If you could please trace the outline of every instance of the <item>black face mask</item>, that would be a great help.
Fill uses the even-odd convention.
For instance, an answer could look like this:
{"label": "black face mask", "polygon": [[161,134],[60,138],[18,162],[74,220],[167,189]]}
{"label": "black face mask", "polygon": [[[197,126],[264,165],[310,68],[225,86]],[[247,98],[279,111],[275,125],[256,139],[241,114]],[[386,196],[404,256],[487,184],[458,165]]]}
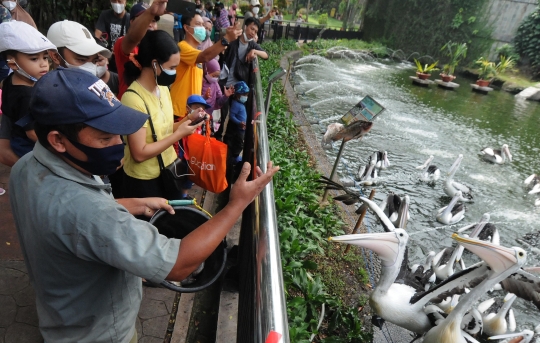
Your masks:
{"label": "black face mask", "polygon": [[161,70],[161,74],[157,76],[156,65],[155,63],[154,65],[154,74],[156,79],[156,83],[161,86],[167,86],[167,87],[173,84],[176,78],[176,72],[175,70],[173,75],[169,73],[173,71],[168,70],[164,70],[160,65]]}
{"label": "black face mask", "polygon": [[110,175],[114,173],[121,164],[121,161],[124,156],[124,143],[103,148],[93,148],[72,140],[68,138],[71,144],[87,155],[88,161],[82,161],[65,152],[62,154],[72,162],[87,171],[94,175]]}

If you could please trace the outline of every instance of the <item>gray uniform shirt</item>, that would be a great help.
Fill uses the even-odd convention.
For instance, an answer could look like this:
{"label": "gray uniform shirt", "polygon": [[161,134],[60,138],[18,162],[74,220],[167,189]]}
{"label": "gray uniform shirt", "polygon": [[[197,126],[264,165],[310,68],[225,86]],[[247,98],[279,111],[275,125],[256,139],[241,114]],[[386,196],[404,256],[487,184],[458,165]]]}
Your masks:
{"label": "gray uniform shirt", "polygon": [[169,274],[177,259],[180,241],[160,235],[155,227],[134,217],[112,197],[110,185],[104,183],[96,176],[90,177],[71,167],[59,157],[36,142],[34,150],[23,157],[13,167],[10,178],[10,199],[13,213],[30,280],[35,289],[39,326],[46,343],[72,343],[129,342],[134,333],[136,319],[142,296],[141,277],[159,283]]}

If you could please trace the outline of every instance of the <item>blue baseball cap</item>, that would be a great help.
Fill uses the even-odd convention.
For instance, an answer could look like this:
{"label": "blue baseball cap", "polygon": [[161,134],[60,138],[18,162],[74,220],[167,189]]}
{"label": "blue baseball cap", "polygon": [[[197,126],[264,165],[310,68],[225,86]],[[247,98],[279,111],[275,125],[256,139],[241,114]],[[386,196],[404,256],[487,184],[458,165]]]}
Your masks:
{"label": "blue baseball cap", "polygon": [[206,109],[210,108],[211,106],[208,104],[207,103],[203,97],[199,95],[192,95],[188,97],[187,102],[188,105],[196,104],[200,104],[204,105]]}
{"label": "blue baseball cap", "polygon": [[127,135],[138,131],[148,119],[148,115],[121,104],[106,84],[95,76],[85,71],[78,69],[67,69],[61,67],[46,74],[37,81],[33,88],[32,95],[29,105],[29,113],[35,121],[41,124],[51,126],[82,123],[99,130],[112,134]]}
{"label": "blue baseball cap", "polygon": [[250,90],[247,84],[243,81],[238,81],[234,86],[235,93],[240,94],[244,94],[249,93]]}
{"label": "blue baseball cap", "polygon": [[[150,6],[145,3],[141,2],[134,5],[133,5],[130,11],[130,19],[132,20],[139,16]],[[159,22],[160,18],[159,16],[155,16],[155,20]]]}

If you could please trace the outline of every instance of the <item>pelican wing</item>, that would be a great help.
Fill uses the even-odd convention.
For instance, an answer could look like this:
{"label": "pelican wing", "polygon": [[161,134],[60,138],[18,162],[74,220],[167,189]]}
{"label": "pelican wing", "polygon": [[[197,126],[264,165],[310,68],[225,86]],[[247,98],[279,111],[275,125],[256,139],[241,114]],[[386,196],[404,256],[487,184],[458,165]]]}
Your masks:
{"label": "pelican wing", "polygon": [[485,148],[480,152],[483,154],[491,156],[495,156],[495,152],[494,149],[487,147]]}
{"label": "pelican wing", "polygon": [[398,276],[396,278],[395,283],[404,284],[413,288],[418,292],[421,292],[425,290],[425,285],[429,284],[429,280],[434,271],[430,269],[426,271],[424,270],[424,266],[420,265],[413,273],[410,267],[409,269],[408,262],[408,246],[405,251],[404,257],[400,269]]}
{"label": "pelican wing", "polygon": [[540,311],[540,278],[522,270],[518,270],[515,274],[513,274],[501,282],[502,288],[507,291],[513,293],[519,297],[527,301],[531,301]]}
{"label": "pelican wing", "polygon": [[351,205],[356,203],[359,202],[359,198],[357,196],[350,194],[345,194],[341,195],[334,197],[334,200],[342,202],[347,205]]}
{"label": "pelican wing", "polygon": [[465,193],[469,193],[471,192],[470,188],[462,184],[456,182],[452,182],[452,185],[458,190],[465,194]]}
{"label": "pelican wing", "polygon": [[480,262],[464,270],[454,274],[439,284],[434,286],[428,290],[423,292],[417,293],[410,299],[410,304],[417,304],[417,306],[425,306],[428,302],[439,303],[448,297],[450,297],[456,294],[461,294],[465,293],[465,288],[472,288],[482,282],[489,273],[488,266],[484,262]]}

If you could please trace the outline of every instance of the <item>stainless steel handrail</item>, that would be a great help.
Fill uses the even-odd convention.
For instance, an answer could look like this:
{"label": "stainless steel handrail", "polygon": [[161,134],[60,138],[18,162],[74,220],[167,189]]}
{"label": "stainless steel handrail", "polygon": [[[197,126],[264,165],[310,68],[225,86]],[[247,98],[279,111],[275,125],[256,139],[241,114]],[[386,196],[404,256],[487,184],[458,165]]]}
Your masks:
{"label": "stainless steel handrail", "polygon": [[[282,335],[282,343],[290,343],[281,260],[279,237],[274,196],[273,183],[270,183],[256,199],[253,208],[253,236],[255,253],[253,257],[255,261],[255,292],[254,296],[255,312],[255,337],[253,342],[264,343],[272,331]],[[254,90],[254,101],[256,109],[253,126],[254,138],[254,165],[258,165],[265,173],[267,164],[270,160],[269,146],[266,123],[267,115],[265,111],[265,106],[258,60],[254,59],[253,66],[255,79],[253,80]]]}

